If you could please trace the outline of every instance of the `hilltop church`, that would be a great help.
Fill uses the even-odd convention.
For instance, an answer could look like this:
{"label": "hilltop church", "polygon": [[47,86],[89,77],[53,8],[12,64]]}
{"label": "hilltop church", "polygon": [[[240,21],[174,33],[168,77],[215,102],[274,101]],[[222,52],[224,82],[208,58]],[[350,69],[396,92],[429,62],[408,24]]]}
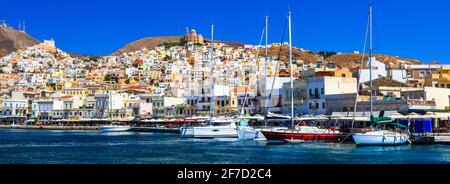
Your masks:
{"label": "hilltop church", "polygon": [[185,37],[187,41],[195,44],[202,44],[204,43],[204,39],[202,35],[201,34],[197,34],[195,29],[192,29],[190,33],[189,30],[189,29],[190,28],[186,27],[186,33]]}

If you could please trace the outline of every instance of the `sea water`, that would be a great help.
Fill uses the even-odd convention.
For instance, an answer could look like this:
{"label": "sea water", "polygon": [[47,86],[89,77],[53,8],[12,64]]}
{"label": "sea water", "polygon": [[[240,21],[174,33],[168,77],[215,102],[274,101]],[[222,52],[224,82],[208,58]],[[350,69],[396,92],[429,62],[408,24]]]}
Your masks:
{"label": "sea water", "polygon": [[178,134],[121,132],[117,133],[103,133],[96,131],[64,131],[0,129],[0,164],[129,164],[197,164],[201,163],[224,164],[450,164],[450,145],[408,145],[392,147],[358,147],[353,144],[325,143],[311,143],[276,145],[270,145],[265,142],[249,141],[240,141],[236,139],[182,139]]}

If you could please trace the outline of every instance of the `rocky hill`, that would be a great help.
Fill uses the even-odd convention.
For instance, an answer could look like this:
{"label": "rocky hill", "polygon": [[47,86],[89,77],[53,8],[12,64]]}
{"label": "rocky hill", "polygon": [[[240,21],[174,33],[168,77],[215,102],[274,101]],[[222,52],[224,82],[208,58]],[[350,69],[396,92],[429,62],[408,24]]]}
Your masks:
{"label": "rocky hill", "polygon": [[[294,63],[296,60],[298,64],[303,63],[307,63],[305,64],[312,63],[316,63],[316,61],[321,60],[321,56],[319,54],[298,49],[294,48],[293,51],[293,57]],[[271,57],[281,58],[280,60],[285,62],[289,61],[289,47],[284,45],[281,49],[281,46],[271,46],[268,51],[268,55]],[[259,55],[265,55],[265,49],[260,49],[259,51]]]}
{"label": "rocky hill", "polygon": [[151,49],[153,49],[158,46],[164,43],[170,43],[168,44],[175,43],[179,43],[181,38],[184,38],[181,36],[161,36],[157,37],[150,37],[138,40],[128,44],[122,48],[113,53],[112,55],[115,56],[125,53],[133,52],[144,48]]}
{"label": "rocky hill", "polygon": [[[361,54],[348,53],[338,54],[334,52],[316,52],[294,48],[293,51],[293,60],[299,64],[314,64],[320,60],[324,61],[324,65],[329,61],[333,61],[340,67],[347,67],[351,69],[355,69],[360,68],[363,55]],[[378,61],[382,62],[390,68],[395,69],[399,68],[399,64],[424,64],[418,60],[412,59],[401,58],[382,54],[374,54]],[[288,46],[284,46],[280,48],[282,46],[271,46],[269,49],[269,57],[281,57],[281,60],[287,63],[289,60],[289,50]],[[265,50],[260,48],[259,53],[261,55],[265,55]],[[368,56],[364,55],[364,60],[367,61]]]}
{"label": "rocky hill", "polygon": [[16,51],[20,49],[25,49],[28,47],[36,45],[40,43],[38,40],[32,37],[26,33],[19,30],[17,30],[13,28],[0,26],[0,57],[4,56],[12,52]]}
{"label": "rocky hill", "polygon": [[[337,65],[343,67],[356,68],[360,68],[363,55],[361,54],[338,54],[326,58],[325,60],[330,61],[335,61]],[[399,64],[423,64],[423,63],[417,60],[411,59],[401,58],[393,56],[390,56],[382,54],[376,54],[374,55],[378,61],[383,62],[387,66],[393,69],[399,68]],[[368,61],[368,55],[364,55],[364,61]]]}
{"label": "rocky hill", "polygon": [[[125,53],[133,52],[145,48],[149,49],[153,49],[158,46],[165,44],[170,45],[181,43],[181,38],[182,40],[183,36],[160,36],[156,37],[150,37],[138,40],[128,44],[122,48],[118,50],[111,55],[116,56]],[[216,40],[215,43],[223,43],[228,44],[226,45],[236,48],[245,46],[244,45],[244,43],[236,42],[224,41]],[[205,40],[205,42],[209,42],[209,40]]]}

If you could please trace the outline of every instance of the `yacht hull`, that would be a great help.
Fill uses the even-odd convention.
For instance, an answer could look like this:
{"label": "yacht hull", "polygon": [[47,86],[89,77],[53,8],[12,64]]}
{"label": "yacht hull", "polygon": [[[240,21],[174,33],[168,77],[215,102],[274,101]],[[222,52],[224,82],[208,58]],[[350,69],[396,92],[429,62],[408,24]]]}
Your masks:
{"label": "yacht hull", "polygon": [[409,142],[409,136],[405,134],[398,133],[382,132],[377,132],[369,133],[371,132],[367,133],[358,133],[352,136],[354,141],[356,145],[361,146],[392,146],[408,144]]}
{"label": "yacht hull", "polygon": [[237,129],[232,127],[227,126],[221,127],[216,126],[213,126],[209,127],[183,127],[180,129],[181,137],[184,138],[238,138],[238,136]]}
{"label": "yacht hull", "polygon": [[265,130],[261,131],[267,139],[267,140],[272,141],[290,141],[294,140],[313,141],[337,141],[340,139],[341,135],[340,133],[331,133],[333,132],[327,133],[306,133],[299,131],[294,130],[280,131],[263,131]]}
{"label": "yacht hull", "polygon": [[250,127],[244,126],[240,126],[242,127],[238,127],[237,132],[238,132],[238,136],[239,140],[267,140],[265,136],[264,136],[260,130]]}
{"label": "yacht hull", "polygon": [[102,132],[123,132],[128,131],[132,128],[128,127],[101,127],[100,130]]}

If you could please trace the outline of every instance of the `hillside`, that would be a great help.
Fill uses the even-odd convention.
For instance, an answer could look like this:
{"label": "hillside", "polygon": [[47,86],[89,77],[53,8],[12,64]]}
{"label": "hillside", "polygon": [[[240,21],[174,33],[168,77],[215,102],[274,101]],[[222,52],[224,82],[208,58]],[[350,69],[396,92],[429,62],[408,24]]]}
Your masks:
{"label": "hillside", "polygon": [[[337,54],[333,52],[315,52],[302,50],[295,48],[293,50],[293,56],[294,62],[297,62],[299,64],[303,63],[308,64],[312,63],[315,64],[319,60],[324,60],[325,65],[327,61],[335,61],[338,66],[340,67],[359,68],[361,64],[362,54],[347,53],[341,54]],[[143,48],[152,49],[156,47],[165,43],[169,45],[180,43],[182,36],[161,36],[157,37],[150,37],[138,40],[128,44],[111,55],[117,56],[121,54],[135,51],[139,50]],[[376,54],[376,59],[384,63],[391,68],[398,68],[400,63],[409,64],[423,64],[420,61],[412,59],[407,59],[381,54]],[[269,48],[269,56],[276,57],[281,56],[281,60],[287,62],[289,59],[289,51],[288,46],[283,46],[283,48],[280,48],[281,46],[274,45]],[[244,43],[237,42],[221,41],[214,41],[217,43],[224,43],[234,48],[243,47]],[[263,49],[259,50],[259,55],[264,55],[265,51]],[[367,54],[365,57],[367,61]],[[205,42],[209,42],[206,39]]]}
{"label": "hillside", "polygon": [[[293,50],[293,60],[300,64],[302,63],[307,64],[313,63],[314,64],[319,60],[323,60],[325,65],[329,61],[333,61],[340,67],[347,67],[353,69],[360,68],[362,58],[362,54],[356,54],[350,53],[338,54],[331,52],[330,56],[324,57],[323,53],[302,50],[295,48]],[[400,63],[405,64],[424,64],[418,60],[401,58],[382,54],[376,54],[374,55],[377,59],[377,60],[382,62],[391,68],[396,69],[398,68]],[[289,61],[289,48],[286,46],[280,49],[280,46],[271,46],[269,49],[269,57],[276,57],[281,56],[281,60],[286,62]],[[260,56],[265,54],[265,49],[260,49],[259,52]],[[368,56],[365,54],[365,61],[367,61]],[[279,54],[281,50],[281,55]]]}
{"label": "hillside", "polygon": [[[111,55],[116,56],[117,56],[124,53],[127,53],[139,50],[144,48],[151,49],[152,49],[165,43],[170,44],[180,43],[182,38],[184,37],[180,36],[159,36],[157,37],[150,37],[138,40],[128,44],[122,48],[118,50]],[[215,43],[224,43],[231,47],[237,48],[240,47],[244,47],[244,43],[236,42],[224,41],[216,40]],[[209,40],[205,40],[205,42],[209,42]]]}
{"label": "hillside", "polygon": [[25,49],[28,47],[33,46],[40,43],[39,42],[39,41],[27,34],[21,31],[12,28],[0,26],[0,57],[4,56],[12,52],[14,52],[20,49]]}
{"label": "hillside", "polygon": [[[362,56],[363,58],[362,54],[337,54],[339,55],[334,55],[326,58],[326,60],[330,60],[335,61],[338,66],[344,67],[355,68],[359,68],[361,64]],[[382,62],[391,68],[398,68],[398,67],[400,63],[407,64],[421,64],[423,63],[417,60],[401,58],[382,54],[376,54],[374,55],[378,61]],[[366,55],[365,55],[363,60],[367,61],[368,56]]]}
{"label": "hillside", "polygon": [[125,53],[131,52],[139,50],[143,48],[152,49],[164,43],[179,43],[182,36],[161,36],[157,37],[150,37],[138,40],[128,44],[122,48],[113,53],[112,55],[115,56]]}
{"label": "hillside", "polygon": [[[299,49],[294,48],[293,51],[293,58],[294,62],[298,60],[298,64],[303,63],[309,64],[310,63],[316,63],[316,61],[321,60],[321,56],[319,54],[311,52],[305,51],[303,51]],[[268,53],[270,57],[276,57],[280,56],[282,61],[286,61],[285,62],[289,61],[289,47],[284,45],[281,49],[280,47],[282,46],[271,46],[268,51],[270,53]],[[260,49],[259,51],[259,55],[265,55],[265,49]],[[280,54],[281,51],[281,56]]]}

